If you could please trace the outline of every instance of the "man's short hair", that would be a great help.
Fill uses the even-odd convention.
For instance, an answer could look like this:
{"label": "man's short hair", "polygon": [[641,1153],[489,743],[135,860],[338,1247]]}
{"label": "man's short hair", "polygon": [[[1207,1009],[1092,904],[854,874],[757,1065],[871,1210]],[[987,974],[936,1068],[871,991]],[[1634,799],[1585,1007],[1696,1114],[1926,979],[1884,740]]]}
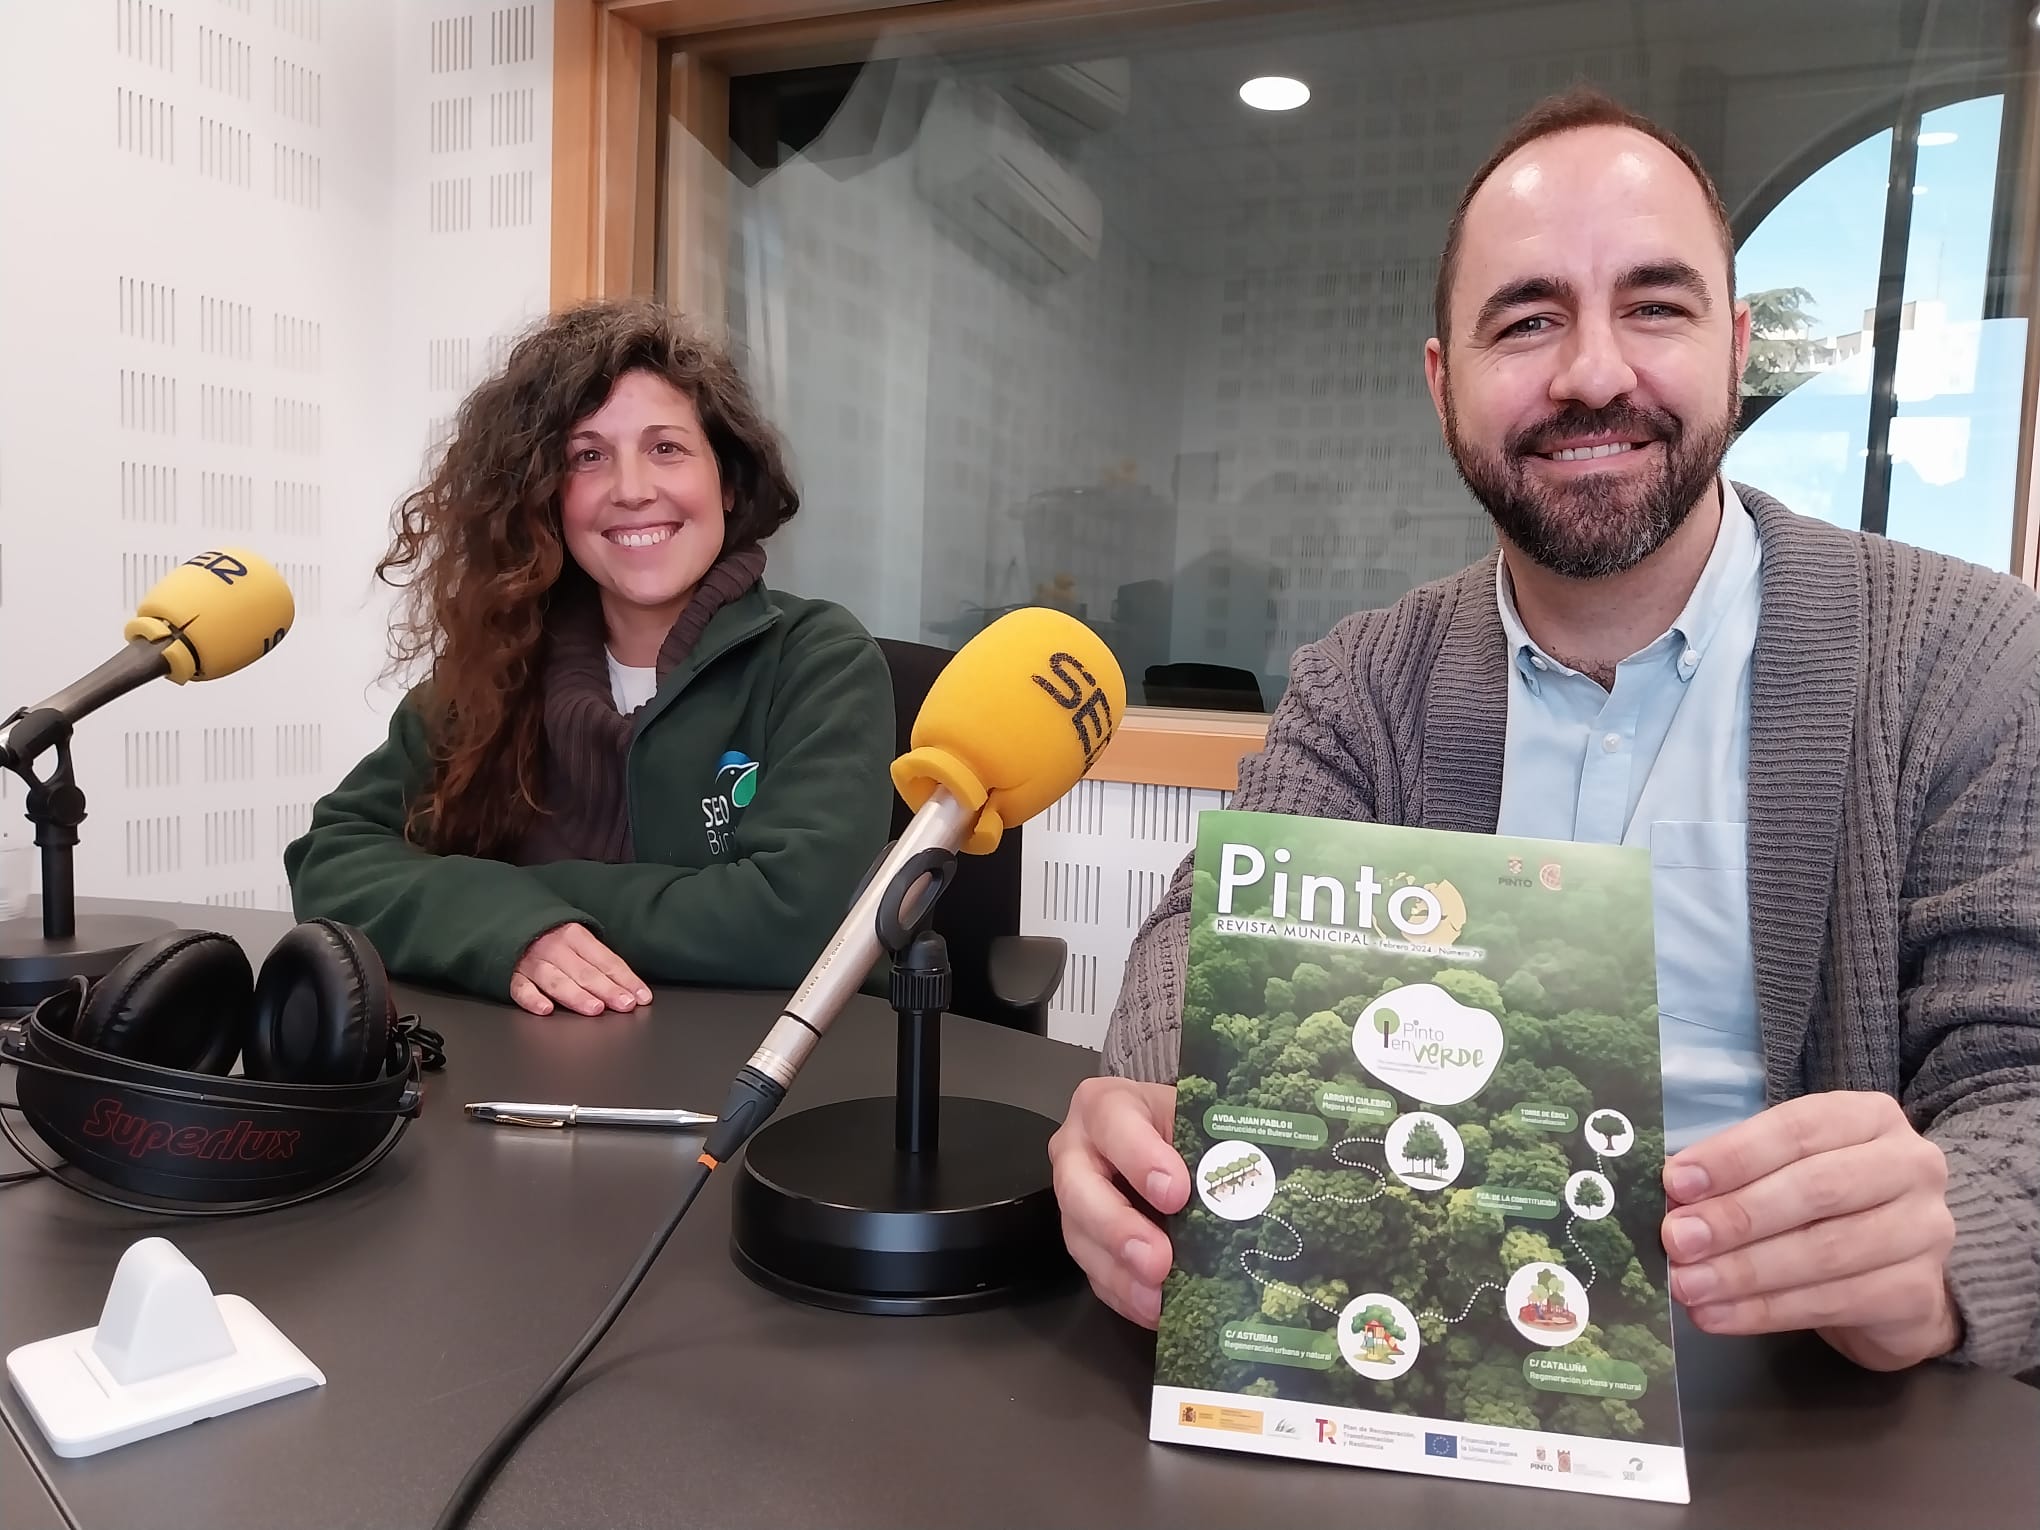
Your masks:
{"label": "man's short hair", "polygon": [[1443,346],[1448,340],[1449,304],[1467,209],[1475,194],[1502,162],[1529,143],[1566,132],[1597,126],[1623,126],[1649,136],[1676,155],[1698,182],[1713,213],[1728,266],[1729,296],[1734,299],[1734,238],[1727,211],[1714,182],[1693,150],[1674,134],[1594,86],[1582,84],[1542,100],[1520,117],[1465,188],[1449,223],[1434,294],[1435,335]]}

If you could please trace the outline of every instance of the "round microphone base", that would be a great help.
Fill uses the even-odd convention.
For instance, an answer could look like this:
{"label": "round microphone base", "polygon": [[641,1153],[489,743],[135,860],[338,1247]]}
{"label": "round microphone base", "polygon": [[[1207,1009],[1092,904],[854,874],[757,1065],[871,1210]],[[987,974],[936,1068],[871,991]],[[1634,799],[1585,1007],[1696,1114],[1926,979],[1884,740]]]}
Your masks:
{"label": "round microphone base", "polygon": [[81,914],[75,918],[75,933],[67,939],[46,940],[39,915],[0,921],[0,1014],[25,1012],[77,975],[96,981],[136,947],[177,928],[168,921],[149,917]]}
{"label": "round microphone base", "polygon": [[740,1269],[764,1287],[794,1300],[843,1311],[900,1315],[955,1312],[1003,1304],[1067,1282],[1077,1273],[1063,1246],[1046,1145],[1057,1124],[1041,1115],[999,1102],[948,1096],[941,1097],[939,1149],[915,1155],[895,1146],[896,1101],[888,1096],[839,1102],[784,1116],[762,1128],[747,1146],[734,1197],[731,1255]]}

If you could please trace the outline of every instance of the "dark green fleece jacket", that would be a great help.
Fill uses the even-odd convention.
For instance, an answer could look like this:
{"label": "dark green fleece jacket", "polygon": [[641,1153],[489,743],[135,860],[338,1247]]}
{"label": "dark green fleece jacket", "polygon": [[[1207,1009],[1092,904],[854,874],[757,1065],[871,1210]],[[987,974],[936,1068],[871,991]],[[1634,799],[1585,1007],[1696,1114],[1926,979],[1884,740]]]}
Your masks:
{"label": "dark green fleece jacket", "polygon": [[516,961],[535,938],[562,923],[584,923],[648,982],[771,987],[796,985],[833,933],[889,830],[894,712],[889,672],[877,644],[848,611],[755,586],[716,613],[691,653],[664,676],[655,697],[636,716],[627,769],[634,863],[564,861],[528,866],[420,850],[402,837],[408,801],[424,782],[429,754],[418,692],[397,708],[388,738],[315,807],[310,828],[284,852],[296,916],[336,918],[364,929],[396,976],[504,999]]}

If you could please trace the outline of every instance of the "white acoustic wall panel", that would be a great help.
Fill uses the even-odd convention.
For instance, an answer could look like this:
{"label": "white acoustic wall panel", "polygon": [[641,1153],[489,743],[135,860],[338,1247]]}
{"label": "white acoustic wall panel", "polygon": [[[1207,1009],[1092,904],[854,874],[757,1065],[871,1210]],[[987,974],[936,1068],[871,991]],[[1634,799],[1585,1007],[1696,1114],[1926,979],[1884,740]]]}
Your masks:
{"label": "white acoustic wall panel", "polygon": [[[0,339],[0,714],[56,689],[114,651],[133,601],[178,560],[224,540],[251,544],[279,565],[298,598],[293,635],[258,666],[209,685],[149,687],[84,722],[75,749],[90,811],[77,861],[80,891],[264,906],[288,903],[279,853],[341,773],[380,738],[394,693],[380,682],[388,602],[370,579],[395,500],[417,480],[433,420],[448,417],[488,339],[543,310],[547,282],[550,2],[503,6],[423,0],[67,0],[0,6]],[[440,177],[461,185],[462,229],[437,231],[426,188]],[[21,843],[20,792],[8,788],[6,843]],[[435,372],[431,341],[463,341]]]}
{"label": "white acoustic wall panel", "polygon": [[408,272],[396,295],[390,388],[404,408],[407,459],[413,479],[422,475],[429,450],[444,442],[460,400],[476,381],[503,361],[510,342],[547,308],[549,277],[552,0],[510,4],[410,0],[402,6],[396,77],[398,154],[394,177],[397,257]]}
{"label": "white acoustic wall panel", "polygon": [[[258,666],[215,685],[139,692],[83,724],[77,747],[91,811],[79,857],[81,890],[257,906],[288,903],[278,857],[321,795],[380,735],[393,693],[378,683],[387,606],[370,581],[394,501],[416,482],[464,393],[547,304],[552,6],[418,0],[78,0],[72,5],[0,5],[0,142],[62,146],[0,161],[0,598],[0,711],[59,687],[113,650],[132,602],[178,560],[219,539],[250,541],[278,563],[299,597],[299,621],[288,643]],[[1115,1001],[1129,941],[1193,840],[1196,813],[1226,801],[1221,792],[1086,782],[1024,830],[1023,930],[1062,936],[1072,951],[1051,1024],[1058,1038],[1096,1046]],[[0,782],[1,839],[21,843],[20,791]]]}
{"label": "white acoustic wall panel", "polygon": [[1177,866],[1194,845],[1198,815],[1226,805],[1231,794],[1210,790],[1085,780],[1023,829],[1021,932],[1061,937],[1070,949],[1063,982],[1051,1005],[1050,1034],[1060,1040],[1094,1047],[1100,1044],[1119,992],[1126,956],[1133,936],[1161,898]]}

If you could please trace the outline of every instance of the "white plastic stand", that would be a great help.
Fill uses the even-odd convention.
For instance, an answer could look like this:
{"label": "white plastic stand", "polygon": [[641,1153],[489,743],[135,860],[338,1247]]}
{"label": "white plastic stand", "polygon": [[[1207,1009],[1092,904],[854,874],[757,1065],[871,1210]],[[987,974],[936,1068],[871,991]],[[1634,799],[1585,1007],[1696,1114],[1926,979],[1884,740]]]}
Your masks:
{"label": "white plastic stand", "polygon": [[239,1296],[214,1296],[204,1276],[166,1239],[151,1236],[132,1245],[120,1259],[98,1326],[23,1346],[7,1355],[7,1374],[59,1457],[85,1457],[326,1382],[323,1374],[250,1303]]}

